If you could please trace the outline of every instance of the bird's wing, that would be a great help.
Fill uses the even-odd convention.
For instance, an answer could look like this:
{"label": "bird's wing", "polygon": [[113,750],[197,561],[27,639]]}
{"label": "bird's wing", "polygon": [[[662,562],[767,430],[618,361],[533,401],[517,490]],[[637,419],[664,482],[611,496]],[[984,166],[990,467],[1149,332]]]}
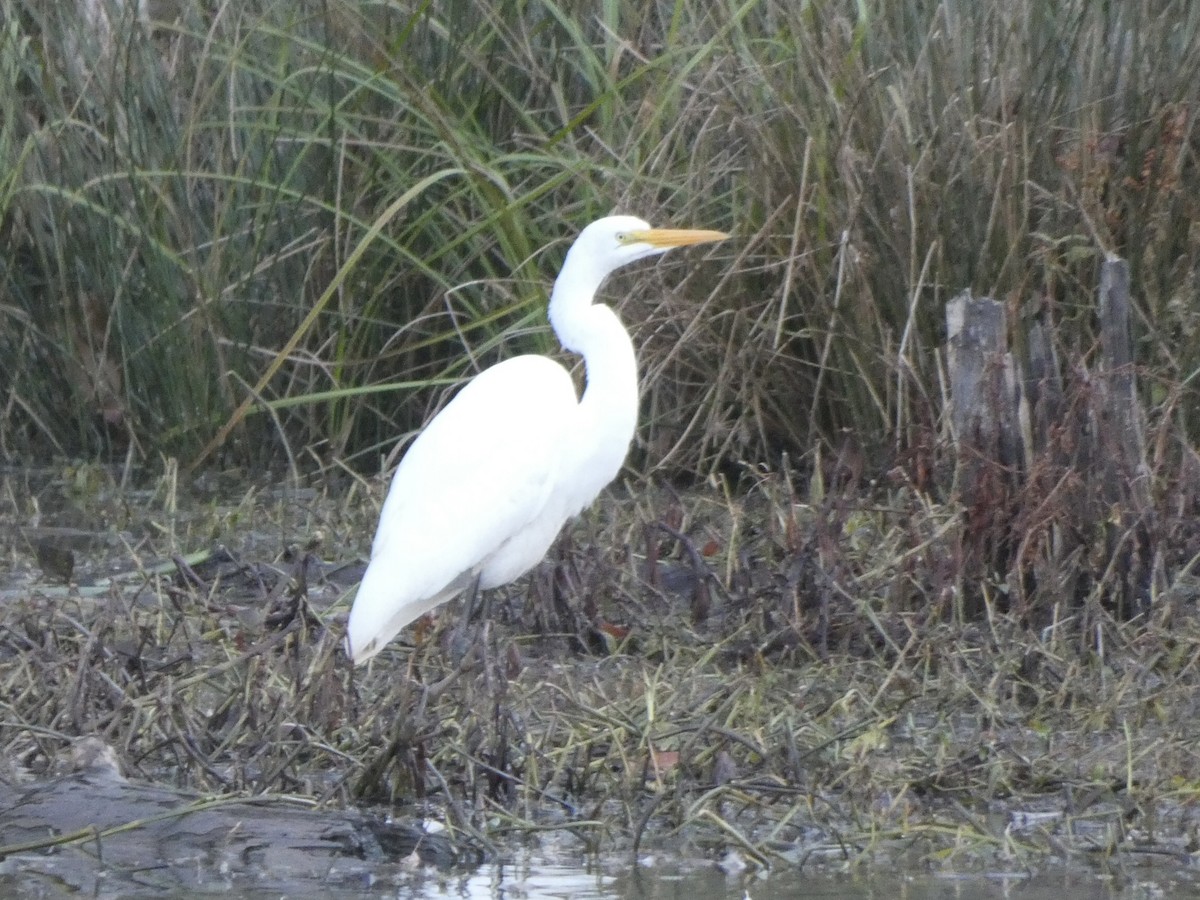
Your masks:
{"label": "bird's wing", "polygon": [[351,622],[352,631],[378,630],[379,645],[432,606],[429,601],[460,580],[469,579],[489,555],[536,518],[551,494],[566,430],[570,428],[579,405],[570,376],[559,364],[540,356],[521,356],[493,366],[474,378],[424,429],[405,454],[393,478],[372,546],[371,560],[354,604]]}

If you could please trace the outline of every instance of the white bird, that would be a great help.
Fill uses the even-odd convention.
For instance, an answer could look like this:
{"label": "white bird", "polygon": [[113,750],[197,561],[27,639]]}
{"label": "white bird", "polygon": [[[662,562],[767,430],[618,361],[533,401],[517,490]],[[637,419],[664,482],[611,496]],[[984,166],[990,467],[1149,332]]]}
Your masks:
{"label": "white bird", "polygon": [[415,439],[397,468],[383,506],[368,565],[350,613],[346,647],[356,665],[370,659],[405,626],[477,581],[479,590],[501,586],[523,575],[542,559],[565,522],[585,508],[620,471],[636,428],[638,400],[637,370],[633,345],[615,311],[593,300],[605,277],[624,265],[677,247],[726,239],[725,233],[703,230],[654,229],[639,218],[614,215],[592,223],[581,232],[567,254],[549,300],[549,319],[563,347],[584,357],[587,384],[580,400],[568,370],[546,356],[522,355],[494,365],[472,379]]}

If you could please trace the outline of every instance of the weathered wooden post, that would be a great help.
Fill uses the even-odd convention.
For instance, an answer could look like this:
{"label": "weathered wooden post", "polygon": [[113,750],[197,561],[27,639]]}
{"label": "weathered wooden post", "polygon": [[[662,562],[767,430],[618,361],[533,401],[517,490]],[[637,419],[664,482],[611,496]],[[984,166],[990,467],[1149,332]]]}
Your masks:
{"label": "weathered wooden post", "polygon": [[972,298],[968,291],[949,301],[946,310],[950,374],[952,435],[958,452],[955,481],[958,493],[966,499],[976,490],[981,467],[997,467],[1010,471],[1020,466],[1022,453],[1017,424],[1017,393],[1012,358],[1007,348],[1007,325],[1004,304],[990,298]]}
{"label": "weathered wooden post", "polygon": [[1113,258],[1101,263],[1098,311],[1100,325],[1101,369],[1104,391],[1099,411],[1104,425],[1106,492],[1115,503],[1126,497],[1133,500],[1139,513],[1149,504],[1149,473],[1145,456],[1144,418],[1137,392],[1131,329],[1130,280],[1128,262]]}
{"label": "weathered wooden post", "polygon": [[1022,371],[1022,403],[1028,411],[1029,423],[1028,433],[1023,433],[1024,458],[1029,467],[1033,467],[1036,455],[1051,447],[1054,429],[1060,426],[1066,411],[1063,386],[1058,357],[1048,328],[1038,320],[1030,324],[1026,337],[1026,356],[1019,367]]}
{"label": "weathered wooden post", "polygon": [[1101,263],[1098,309],[1100,328],[1100,387],[1095,416],[1100,425],[1097,443],[1101,495],[1107,506],[1108,547],[1114,572],[1124,583],[1114,599],[1129,612],[1145,610],[1152,596],[1154,573],[1159,568],[1154,558],[1152,534],[1154,525],[1150,488],[1150,472],[1146,457],[1144,415],[1137,392],[1132,333],[1129,265],[1124,259],[1110,258]]}
{"label": "weathered wooden post", "polygon": [[[946,314],[949,352],[950,420],[956,451],[954,490],[964,508],[962,572],[977,572],[984,580],[1007,575],[1013,545],[1011,532],[1012,500],[1021,466],[1021,447],[1017,424],[1017,389],[1011,354],[1007,350],[1007,325],[1004,304],[989,298],[973,298],[967,291],[947,303]],[[978,582],[958,585],[962,613],[970,615],[977,611],[982,595]]]}

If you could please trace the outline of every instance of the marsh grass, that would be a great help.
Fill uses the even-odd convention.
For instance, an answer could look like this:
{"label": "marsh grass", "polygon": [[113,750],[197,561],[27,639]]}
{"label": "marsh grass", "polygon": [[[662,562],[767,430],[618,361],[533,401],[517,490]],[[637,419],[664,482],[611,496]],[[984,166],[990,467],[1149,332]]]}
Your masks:
{"label": "marsh grass", "polygon": [[289,462],[296,470],[342,462],[369,471],[442,402],[450,385],[505,354],[552,348],[541,305],[565,243],[587,219],[620,208],[658,221],[732,229],[737,238],[701,260],[694,254],[618,280],[609,291],[643,347],[644,420],[634,466],[700,474],[748,461],[837,453],[850,433],[873,473],[941,435],[940,337],[943,301],[964,288],[1001,297],[1054,330],[1064,361],[1090,353],[1095,262],[1111,251],[1131,260],[1140,308],[1139,361],[1155,374],[1150,400],[1177,391],[1170,427],[1192,440],[1196,234],[1194,137],[1200,16],[1187,2],[1124,5],[930,2],[606,5],[601,12],[541,1],[510,15],[479,1],[443,7],[258,1],[204,15],[192,4],[150,3],[148,21],[99,31],[69,7],[5,2],[3,169],[0,215],[6,242],[3,367],[5,452],[169,454],[195,462],[220,429],[228,462]]}

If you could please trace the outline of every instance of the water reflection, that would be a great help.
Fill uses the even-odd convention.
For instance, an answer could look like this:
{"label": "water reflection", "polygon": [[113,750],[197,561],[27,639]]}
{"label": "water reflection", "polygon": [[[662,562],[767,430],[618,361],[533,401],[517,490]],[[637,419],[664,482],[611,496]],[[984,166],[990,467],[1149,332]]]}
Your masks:
{"label": "water reflection", "polygon": [[[1200,869],[1156,869],[1103,873],[1097,867],[1024,875],[1015,871],[970,874],[860,870],[853,874],[780,868],[767,874],[726,875],[707,860],[663,862],[648,866],[580,865],[533,859],[488,866],[457,876],[436,875],[431,869],[400,874],[351,887],[344,881],[338,886],[283,894],[290,900],[337,900],[367,897],[400,898],[407,900],[703,900],[807,900],[837,898],[845,900],[1134,900],[1170,900],[1200,896]],[[0,897],[25,900],[80,896],[70,885],[0,862]],[[86,895],[101,898],[154,897],[158,900],[199,896],[194,889],[171,892],[125,881],[100,879]],[[230,884],[220,887],[212,885],[202,895],[223,897],[227,900],[276,900],[280,891]]]}
{"label": "water reflection", "polygon": [[422,891],[402,894],[415,900],[442,898],[485,900],[807,900],[837,898],[848,900],[1086,900],[1168,900],[1200,896],[1200,873],[1158,872],[1124,873],[1123,878],[1090,870],[1066,871],[1028,875],[1017,872],[969,874],[947,873],[896,874],[864,871],[854,875],[815,871],[780,870],[765,874],[726,875],[708,861],[619,868],[530,861],[486,867],[460,879],[426,884]]}

